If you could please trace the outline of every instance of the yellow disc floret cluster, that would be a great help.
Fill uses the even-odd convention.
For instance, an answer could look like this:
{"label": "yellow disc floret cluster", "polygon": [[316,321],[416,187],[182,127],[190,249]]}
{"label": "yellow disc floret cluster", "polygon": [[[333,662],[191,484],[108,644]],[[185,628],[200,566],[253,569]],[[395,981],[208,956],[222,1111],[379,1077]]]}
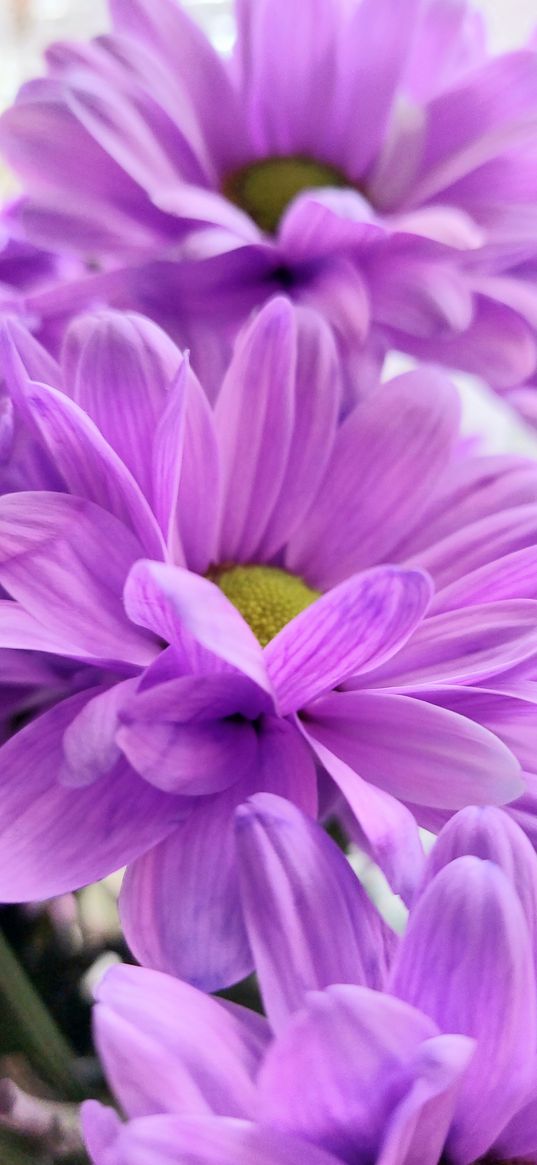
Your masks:
{"label": "yellow disc floret cluster", "polygon": [[259,565],[239,565],[210,570],[209,576],[220,588],[242,615],[253,631],[262,646],[266,646],[282,628],[317,599],[320,593],[307,586],[300,578],[278,568]]}
{"label": "yellow disc floret cluster", "polygon": [[348,182],[342,173],[330,165],[300,156],[292,157],[281,156],[264,159],[246,166],[226,178],[222,190],[229,199],[248,213],[264,231],[271,233],[276,231],[282,215],[293,198],[303,191],[314,188],[349,186]]}

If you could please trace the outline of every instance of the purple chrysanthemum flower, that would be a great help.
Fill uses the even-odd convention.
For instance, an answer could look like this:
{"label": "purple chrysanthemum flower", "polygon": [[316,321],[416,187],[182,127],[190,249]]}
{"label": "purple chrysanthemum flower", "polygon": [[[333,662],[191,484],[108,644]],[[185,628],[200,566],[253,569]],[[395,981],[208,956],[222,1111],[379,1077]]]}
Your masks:
{"label": "purple chrysanthemum flower", "polygon": [[[231,824],[234,806],[258,790],[272,791],[323,817],[347,803],[351,829],[382,865],[393,885],[408,897],[424,861],[414,818],[436,827],[464,803],[508,802],[522,794],[521,761],[528,789],[512,810],[534,831],[533,679],[537,649],[535,581],[537,518],[535,465],[520,460],[458,456],[458,397],[447,380],[425,369],[387,382],[339,423],[338,365],[330,332],[315,315],[276,299],[244,331],[213,408],[172,342],[147,320],[111,314],[80,320],[67,337],[62,370],[18,327],[4,348],[15,418],[12,472],[18,471],[17,491],[0,497],[0,583],[9,597],[0,602],[0,647],[58,656],[72,668],[72,692],[18,733],[0,751],[0,899],[42,898],[83,884],[131,862],[123,890],[123,926],[139,959],[211,988],[240,978],[252,965],[238,894]],[[25,471],[38,476],[32,491],[20,490]]]}
{"label": "purple chrysanthemum flower", "polygon": [[120,967],[108,972],[98,991],[95,1024],[97,1047],[127,1122],[93,1102],[85,1106],[84,1121],[88,1146],[94,1165],[257,1165],[331,1165],[376,1162],[380,1165],[467,1165],[485,1159],[494,1165],[537,1160],[537,857],[523,834],[500,809],[465,809],[445,827],[432,853],[403,938],[399,940],[380,920],[341,852],[316,824],[280,798],[261,794],[237,811],[237,834],[245,914],[268,1020],[239,1006],[212,999],[181,982],[142,968]]}
{"label": "purple chrysanthemum flower", "polygon": [[490,58],[479,13],[457,0],[237,0],[238,37],[232,61],[223,61],[174,0],[110,0],[113,33],[85,44],[59,44],[48,51],[48,78],[30,82],[0,123],[0,137],[6,157],[27,184],[23,218],[30,239],[92,257],[103,270],[94,279],[33,303],[34,312],[60,314],[91,296],[146,312],[194,350],[197,371],[217,318],[225,335],[274,292],[284,289],[299,302],[317,306],[334,327],[342,354],[355,369],[365,340],[364,366],[380,358],[388,346],[480,373],[500,388],[527,380],[535,366],[536,290],[516,276],[519,262],[534,247],[537,191],[537,57],[533,49]]}

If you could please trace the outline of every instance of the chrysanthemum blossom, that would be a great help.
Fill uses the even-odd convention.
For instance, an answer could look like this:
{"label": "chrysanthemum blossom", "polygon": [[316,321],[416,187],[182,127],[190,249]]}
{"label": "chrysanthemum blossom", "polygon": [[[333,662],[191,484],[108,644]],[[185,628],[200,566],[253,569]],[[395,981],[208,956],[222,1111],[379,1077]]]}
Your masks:
{"label": "chrysanthemum blossom", "polygon": [[[8,597],[0,601],[0,648],[58,657],[72,670],[72,690],[13,737],[0,752],[0,899],[42,898],[81,885],[129,863],[121,901],[124,929],[138,959],[212,989],[238,979],[253,965],[238,892],[232,817],[235,806],[256,791],[278,792],[313,815],[348,808],[348,826],[379,862],[396,889],[408,898],[424,862],[415,819],[436,827],[465,803],[509,802],[522,794],[521,760],[529,788],[514,808],[533,829],[534,783],[532,671],[537,650],[535,579],[537,520],[535,464],[512,459],[463,459],[458,452],[458,397],[447,380],[425,369],[388,382],[339,423],[338,365],[330,332],[315,316],[283,299],[269,303],[241,336],[214,408],[172,342],[147,320],[111,314],[79,321],[68,336],[61,370],[19,328],[7,328],[4,356],[15,417],[11,470],[18,472],[18,489],[0,497],[0,583]],[[35,474],[33,489],[20,489],[25,471]]]}
{"label": "chrysanthemum blossom", "polygon": [[186,333],[201,362],[217,319],[225,335],[271,294],[282,289],[298,301],[316,306],[333,325],[348,365],[375,363],[389,345],[481,374],[500,388],[527,380],[535,366],[537,302],[534,288],[517,274],[520,262],[535,250],[537,183],[537,57],[533,47],[494,58],[487,53],[482,17],[463,0],[236,0],[237,39],[232,61],[223,61],[175,0],[110,0],[112,32],[85,44],[58,44],[48,51],[48,77],[27,83],[0,123],[0,141],[6,157],[26,185],[22,217],[29,239],[90,258],[102,269],[91,282],[33,301],[33,312],[60,314],[92,296],[151,315],[183,343]]}
{"label": "chrysanthemum blossom", "polygon": [[498,808],[465,809],[444,828],[430,857],[404,936],[399,939],[383,924],[341,852],[316,824],[278,797],[261,794],[237,811],[237,835],[245,914],[267,1017],[210,997],[158,972],[126,966],[109,971],[98,989],[95,1022],[96,1043],[110,1083],[127,1121],[91,1101],[83,1111],[87,1144],[94,1165],[217,1165],[230,1160],[240,1165],[335,1165],[369,1161],[393,1165],[467,1165],[484,1160],[499,1165],[535,1161],[537,1154],[537,857],[521,830]]}

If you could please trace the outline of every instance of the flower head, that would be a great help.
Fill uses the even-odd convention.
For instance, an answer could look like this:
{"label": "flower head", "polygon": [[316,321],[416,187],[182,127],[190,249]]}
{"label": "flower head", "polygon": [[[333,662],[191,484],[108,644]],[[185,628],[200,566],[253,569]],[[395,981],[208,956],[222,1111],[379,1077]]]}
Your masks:
{"label": "flower head", "polygon": [[281,1165],[304,1160],[316,1165],[370,1161],[432,1165],[469,1165],[484,1159],[501,1163],[534,1159],[537,1148],[537,1010],[536,953],[537,857],[523,834],[500,809],[462,810],[443,830],[429,860],[402,939],[389,934],[340,851],[316,824],[279,798],[262,793],[237,811],[237,833],[245,914],[268,1020],[241,1007],[204,996],[182,982],[142,968],[122,967],[108,972],[98,991],[95,1024],[97,1045],[111,1084],[128,1119],[124,1126],[112,1112],[90,1102],[84,1111],[87,1142],[94,1165],[174,1164],[216,1165],[220,1160]]}
{"label": "flower head", "polygon": [[68,303],[99,296],[116,305],[135,307],[152,316],[201,356],[218,319],[226,339],[254,306],[282,289],[299,302],[315,305],[332,324],[350,373],[378,361],[389,345],[480,373],[502,388],[527,380],[535,366],[535,291],[517,276],[521,256],[535,250],[537,59],[533,48],[495,58],[488,56],[481,18],[465,1],[425,0],[237,0],[237,39],[232,61],[222,60],[175,0],[110,0],[112,33],[86,44],[60,44],[50,49],[48,78],[25,85],[15,106],[2,117],[0,137],[7,159],[27,184],[21,217],[30,238],[89,257],[102,269],[94,278],[56,297],[34,297],[34,312],[63,314]]}
{"label": "flower head", "polygon": [[348,809],[348,828],[377,859],[396,888],[408,898],[424,863],[415,818],[436,828],[464,803],[509,802],[523,793],[522,760],[529,789],[514,808],[533,830],[532,679],[537,643],[534,590],[536,466],[515,459],[463,458],[457,453],[458,401],[453,387],[435,372],[424,370],[394,379],[338,421],[338,366],[330,333],[313,314],[276,299],[244,331],[213,407],[173,343],[147,320],[110,314],[79,320],[67,338],[62,366],[43,384],[38,346],[19,329],[6,328],[5,359],[20,439],[12,455],[40,477],[40,486],[0,496],[0,582],[8,597],[0,601],[0,648],[59,657],[72,672],[72,690],[8,742],[1,753],[0,898],[52,896],[132,862],[123,889],[123,923],[137,957],[211,989],[237,979],[252,966],[238,892],[232,820],[234,806],[259,789],[281,794],[312,814]]}

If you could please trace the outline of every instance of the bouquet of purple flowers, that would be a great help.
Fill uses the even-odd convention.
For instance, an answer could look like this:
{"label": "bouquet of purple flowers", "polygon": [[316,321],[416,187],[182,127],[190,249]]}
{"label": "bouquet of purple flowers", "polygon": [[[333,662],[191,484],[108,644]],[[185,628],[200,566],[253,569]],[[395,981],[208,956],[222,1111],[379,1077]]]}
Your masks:
{"label": "bouquet of purple flowers", "polygon": [[[527,1165],[537,1162],[537,517],[537,142],[537,38],[515,53],[490,54],[483,18],[466,0],[236,0],[236,40],[230,57],[221,55],[175,0],[109,0],[111,31],[88,42],[53,44],[44,76],[26,83],[0,119],[0,152],[18,181],[17,197],[2,209],[0,251],[0,797],[0,976],[0,1160],[5,1165],[371,1165]],[[525,430],[526,456],[509,439],[495,447],[484,419],[470,436],[461,416],[469,373],[506,424]],[[110,941],[104,916],[115,909],[115,872],[125,870]],[[95,987],[92,1053],[84,998]],[[80,906],[100,894],[91,924]]]}

